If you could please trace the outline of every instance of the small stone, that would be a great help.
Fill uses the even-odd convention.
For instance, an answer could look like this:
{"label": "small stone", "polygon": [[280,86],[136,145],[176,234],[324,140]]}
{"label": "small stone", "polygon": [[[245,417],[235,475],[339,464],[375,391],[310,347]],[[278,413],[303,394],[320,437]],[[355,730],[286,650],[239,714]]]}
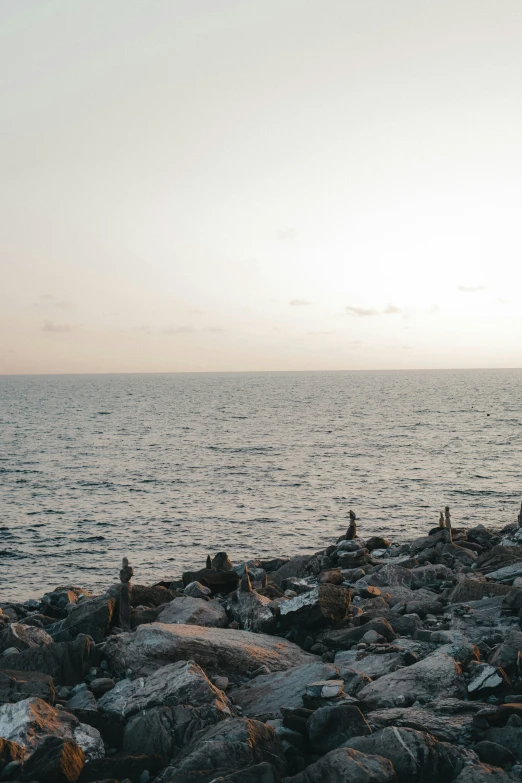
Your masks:
{"label": "small stone", "polygon": [[15,647],[8,647],[3,653],[3,657],[7,657],[11,655],[19,654],[20,651]]}
{"label": "small stone", "polygon": [[229,679],[224,676],[216,676],[211,680],[215,687],[222,691],[226,691],[228,687],[229,683]]}
{"label": "small stone", "polygon": [[377,644],[378,642],[385,641],[381,635],[374,630],[369,630],[371,631],[366,632],[362,638],[365,643],[370,644]]}
{"label": "small stone", "polygon": [[185,596],[196,598],[206,598],[211,596],[211,590],[199,582],[193,581],[186,586],[183,592]]}
{"label": "small stone", "polygon": [[344,692],[344,684],[343,680],[326,680],[324,681],[317,681],[306,686],[306,695],[311,697],[327,699],[336,697],[340,695]]}
{"label": "small stone", "polygon": [[90,689],[95,696],[100,696],[115,687],[115,683],[113,679],[109,678],[97,678],[92,680],[90,684]]}

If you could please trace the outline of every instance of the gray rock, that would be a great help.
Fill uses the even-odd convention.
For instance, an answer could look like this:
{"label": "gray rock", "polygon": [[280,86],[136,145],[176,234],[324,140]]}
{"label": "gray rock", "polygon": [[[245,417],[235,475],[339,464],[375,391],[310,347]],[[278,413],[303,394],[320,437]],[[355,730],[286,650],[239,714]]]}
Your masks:
{"label": "gray rock", "polygon": [[402,586],[409,587],[413,580],[412,571],[399,565],[387,564],[374,573],[365,578],[368,584],[379,587],[394,586]]}
{"label": "gray rock", "polygon": [[81,748],[73,741],[55,736],[46,736],[27,760],[20,775],[20,781],[33,781],[37,780],[44,783],[76,783],[85,765],[85,755]]}
{"label": "gray rock", "polygon": [[489,660],[491,665],[502,668],[508,674],[515,674],[519,672],[521,667],[522,633],[519,629],[509,629],[506,634],[503,641],[498,648],[494,651]]}
{"label": "gray rock", "polygon": [[71,685],[81,681],[89,669],[95,652],[95,648],[92,639],[80,634],[75,641],[58,643],[32,648],[21,652],[17,655],[9,657],[6,667],[11,671],[40,672],[51,676],[57,685]]}
{"label": "gray rock", "polygon": [[503,766],[506,764],[513,764],[516,762],[516,758],[513,753],[503,746],[493,742],[485,740],[477,743],[473,748],[474,751],[479,757],[482,762],[495,766]]}
{"label": "gray rock", "polygon": [[98,708],[105,713],[114,713],[127,718],[135,713],[158,706],[175,706],[187,704],[194,706],[211,706],[225,716],[230,716],[233,711],[227,697],[211,683],[202,669],[194,661],[179,661],[160,668],[148,677],[140,677],[134,680],[123,679],[117,685],[98,700]]}
{"label": "gray rock", "polygon": [[234,703],[241,707],[244,715],[261,720],[281,717],[280,707],[293,708],[300,707],[302,703],[302,697],[309,683],[319,680],[336,679],[339,675],[338,669],[333,665],[312,660],[283,672],[278,672],[259,676],[247,684],[233,691]]}
{"label": "gray rock", "polygon": [[446,742],[457,744],[463,741],[468,741],[473,729],[473,717],[484,705],[478,702],[472,702],[456,699],[437,699],[425,705],[415,705],[407,708],[397,707],[378,710],[368,713],[366,717],[374,732],[389,726],[409,728],[429,733],[439,740]]}
{"label": "gray rock", "polygon": [[360,651],[342,651],[336,653],[335,660],[335,664],[340,667],[344,665],[374,680],[391,673],[406,666],[407,657],[404,653],[398,652],[393,652],[381,654],[366,654]]}
{"label": "gray rock", "polygon": [[487,764],[479,764],[465,767],[459,775],[455,779],[454,783],[511,783],[513,778],[497,767],[493,767]]}
{"label": "gray rock", "polygon": [[469,695],[475,698],[486,698],[490,695],[505,691],[510,684],[505,674],[502,669],[494,667],[488,664],[477,664],[473,669],[472,676],[467,686]]}
{"label": "gray rock", "polygon": [[91,681],[89,687],[93,694],[98,697],[101,696],[115,687],[115,683],[113,679],[105,677],[101,678],[97,678]]}
{"label": "gray rock", "polygon": [[318,575],[323,568],[322,559],[315,555],[305,555],[293,557],[278,569],[270,574],[270,581],[280,586],[285,578],[290,577],[296,577],[300,578]]}
{"label": "gray rock", "polygon": [[396,635],[392,627],[387,620],[380,618],[374,618],[367,623],[353,628],[344,628],[336,630],[328,630],[322,633],[319,638],[329,647],[333,649],[348,649],[354,644],[361,642],[362,638],[368,631],[373,630],[390,642],[396,639]]}
{"label": "gray rock", "polygon": [[500,745],[512,753],[516,758],[519,763],[522,762],[522,728],[507,725],[502,727],[494,727],[490,728],[483,733],[482,739]]}
{"label": "gray rock", "polygon": [[187,596],[183,596],[175,599],[165,606],[158,615],[157,622],[169,624],[185,624],[220,628],[225,627],[228,623],[228,619],[225,611],[220,602],[216,600],[206,600]]}
{"label": "gray rock", "polygon": [[418,662],[408,667],[384,676],[362,689],[358,695],[359,700],[370,710],[396,706],[411,706],[415,701],[426,702],[434,698],[464,698],[467,692],[465,682],[459,665],[447,654],[437,652]]}
{"label": "gray rock", "polygon": [[286,626],[297,625],[304,628],[311,629],[320,627],[330,622],[338,622],[346,617],[350,604],[350,593],[348,589],[341,586],[330,584],[322,584],[318,588],[282,603],[279,607],[279,614],[281,622]]}
{"label": "gray rock", "polygon": [[331,699],[343,694],[344,690],[344,681],[341,679],[334,679],[330,680],[321,680],[313,682],[307,685],[306,690],[306,695],[318,699]]}
{"label": "gray rock", "polygon": [[185,587],[183,592],[185,596],[196,598],[206,598],[211,596],[211,590],[207,587],[196,581],[190,583]]}
{"label": "gray rock", "polygon": [[314,752],[323,755],[340,746],[349,739],[358,736],[371,734],[371,730],[361,711],[355,705],[345,705],[341,704],[337,706],[325,706],[315,710],[308,720],[307,724],[308,734]]}
{"label": "gray rock", "polygon": [[268,633],[275,628],[275,617],[270,607],[271,603],[270,599],[259,594],[253,590],[246,592],[239,588],[234,595],[234,600],[229,603],[229,610],[233,619],[237,621],[241,628],[258,633]]}
{"label": "gray rock", "polygon": [[228,773],[247,769],[261,762],[269,762],[280,773],[284,773],[286,767],[282,744],[274,729],[260,722],[243,719],[230,719],[211,727],[198,735],[190,745],[182,751],[175,761],[156,778],[156,783],[190,783],[194,781],[201,783],[208,783]]}
{"label": "gray rock", "polygon": [[75,638],[80,634],[84,634],[93,638],[96,643],[102,642],[107,636],[111,623],[116,601],[114,597],[106,595],[84,600],[78,603],[64,620],[47,627],[47,631],[55,641],[68,641]]}
{"label": "gray rock", "polygon": [[97,704],[95,696],[86,688],[79,691],[70,697],[67,703],[67,709],[72,711],[75,710],[97,711]]}
{"label": "gray rock", "polygon": [[37,672],[19,672],[6,669],[0,671],[0,703],[15,703],[32,697],[36,697],[42,699],[50,704],[54,704],[56,697],[56,692],[52,678],[48,675]]}
{"label": "gray rock", "polygon": [[19,651],[52,644],[54,640],[43,629],[19,623],[11,623],[7,628],[0,633],[0,653],[13,648]]}
{"label": "gray rock", "polygon": [[368,736],[360,736],[349,740],[344,746],[369,754],[375,754],[387,759],[392,763],[398,779],[402,783],[440,783],[444,781],[452,781],[462,770],[467,763],[478,763],[478,757],[471,751],[446,743],[438,742],[429,734],[405,728],[389,727]]}
{"label": "gray rock", "polygon": [[392,764],[388,760],[376,755],[367,755],[348,748],[339,748],[332,751],[293,777],[286,778],[284,783],[398,783]]}
{"label": "gray rock", "polygon": [[312,656],[305,653],[296,645],[279,638],[230,629],[208,628],[191,625],[173,625],[156,623],[140,626],[135,632],[109,637],[103,653],[114,669],[125,672],[129,670],[134,674],[149,674],[170,663],[180,660],[193,660],[201,666],[211,675],[237,676],[267,666],[269,671],[284,671],[313,660]]}
{"label": "gray rock", "polygon": [[522,562],[518,562],[498,569],[489,573],[488,576],[492,580],[501,584],[506,584],[511,585],[515,579],[522,577]]}

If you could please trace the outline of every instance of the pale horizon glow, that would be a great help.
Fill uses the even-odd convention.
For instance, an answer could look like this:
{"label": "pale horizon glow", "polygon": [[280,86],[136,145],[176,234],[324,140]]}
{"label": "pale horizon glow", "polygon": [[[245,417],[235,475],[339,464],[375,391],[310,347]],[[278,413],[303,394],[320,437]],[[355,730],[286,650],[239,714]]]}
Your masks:
{"label": "pale horizon glow", "polygon": [[3,0],[0,4],[1,191],[0,374],[507,368],[522,366],[522,239],[519,227],[522,198],[522,4],[517,0],[440,0],[435,4],[410,0],[250,0],[89,0]]}

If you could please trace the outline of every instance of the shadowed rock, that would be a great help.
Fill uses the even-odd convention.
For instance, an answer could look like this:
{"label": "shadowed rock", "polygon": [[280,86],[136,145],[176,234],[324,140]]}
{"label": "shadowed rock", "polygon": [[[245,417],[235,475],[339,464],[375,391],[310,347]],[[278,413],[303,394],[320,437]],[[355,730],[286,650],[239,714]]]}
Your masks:
{"label": "shadowed rock", "polygon": [[209,627],[225,627],[228,623],[228,619],[225,611],[221,604],[216,600],[207,600],[187,596],[183,596],[175,599],[165,606],[158,615],[157,620],[160,623],[175,624],[188,624]]}
{"label": "shadowed rock", "polygon": [[285,780],[285,783],[397,783],[397,777],[390,761],[380,756],[374,755],[367,755],[346,747],[333,750],[298,774]]}

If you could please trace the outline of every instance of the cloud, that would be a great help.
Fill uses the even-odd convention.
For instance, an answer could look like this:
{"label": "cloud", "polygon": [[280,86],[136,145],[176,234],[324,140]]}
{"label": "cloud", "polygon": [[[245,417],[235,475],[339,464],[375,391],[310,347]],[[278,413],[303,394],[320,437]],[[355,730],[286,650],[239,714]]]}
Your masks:
{"label": "cloud", "polygon": [[404,314],[401,309],[394,305],[388,305],[384,310],[380,310],[350,306],[346,306],[345,309],[349,314],[361,317],[368,317],[382,315]]}
{"label": "cloud", "polygon": [[379,315],[380,313],[378,310],[362,308],[351,306],[346,306],[345,309],[349,314],[351,314],[362,317],[366,317]]}
{"label": "cloud", "polygon": [[290,301],[290,305],[299,307],[302,306],[308,306],[312,304],[312,302],[307,300],[301,299],[294,299]]}
{"label": "cloud", "polygon": [[50,320],[45,320],[41,329],[43,332],[54,333],[70,332],[72,328],[70,324],[57,324]]}
{"label": "cloud", "polygon": [[331,335],[335,333],[334,331],[310,331],[306,333],[311,336],[316,336]]}
{"label": "cloud", "polygon": [[164,330],[164,334],[172,335],[179,334],[186,334],[195,332],[194,327],[190,326],[184,326],[180,326],[170,327]]}
{"label": "cloud", "polygon": [[281,241],[292,239],[295,237],[295,231],[290,228],[284,228],[277,230],[276,235],[277,239]]}
{"label": "cloud", "polygon": [[49,309],[51,308],[68,309],[73,307],[72,303],[66,300],[59,298],[52,294],[42,294],[37,302],[33,302],[30,306],[34,308],[38,308]]}
{"label": "cloud", "polygon": [[211,327],[205,327],[202,331],[211,333],[215,334],[224,333],[225,330],[223,328],[219,327],[209,326]]}
{"label": "cloud", "polygon": [[483,286],[467,286],[459,285],[458,287],[457,285],[457,290],[461,292],[468,292],[466,293],[485,291],[487,287]]}

